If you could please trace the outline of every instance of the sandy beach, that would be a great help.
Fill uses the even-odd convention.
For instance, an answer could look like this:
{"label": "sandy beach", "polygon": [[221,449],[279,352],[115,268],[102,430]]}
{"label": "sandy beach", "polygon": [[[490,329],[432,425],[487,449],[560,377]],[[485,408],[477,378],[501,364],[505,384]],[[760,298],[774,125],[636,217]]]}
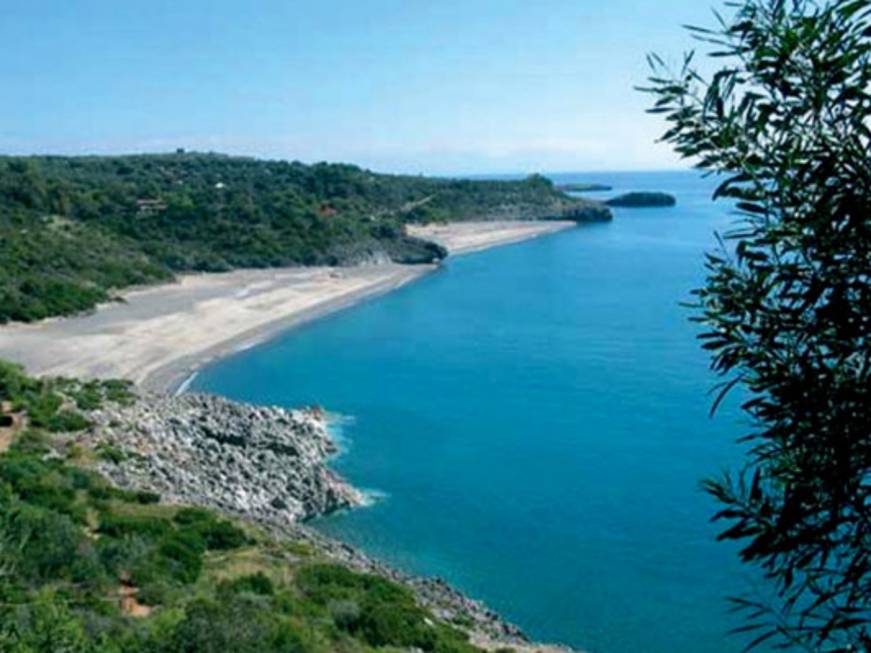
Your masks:
{"label": "sandy beach", "polygon": [[[20,362],[31,374],[88,378],[125,378],[151,390],[172,390],[184,384],[198,369],[219,357],[264,340],[284,330],[396,288],[438,268],[430,265],[409,266],[393,264],[347,268],[300,268],[234,271],[220,274],[181,275],[175,283],[134,290],[123,294],[124,301],[108,304],[87,315],[47,320],[36,324],[17,324],[0,327],[0,358]],[[526,239],[574,226],[572,222],[488,222],[414,228],[413,233],[444,244],[453,253],[464,253]]]}
{"label": "sandy beach", "polygon": [[410,234],[439,243],[448,249],[453,255],[469,253],[496,246],[508,244],[578,226],[575,222],[565,221],[529,222],[507,221],[493,221],[491,222],[468,222],[408,227]]}

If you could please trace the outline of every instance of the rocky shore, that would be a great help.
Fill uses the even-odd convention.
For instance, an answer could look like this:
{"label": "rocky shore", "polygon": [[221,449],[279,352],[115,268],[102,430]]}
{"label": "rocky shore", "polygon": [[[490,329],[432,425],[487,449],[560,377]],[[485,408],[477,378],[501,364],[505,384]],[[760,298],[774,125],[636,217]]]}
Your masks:
{"label": "rocky shore", "polygon": [[336,453],[336,447],[328,433],[324,416],[318,410],[293,410],[248,405],[209,395],[185,394],[173,397],[147,394],[130,406],[114,406],[94,412],[90,443],[102,456],[98,469],[118,485],[157,492],[168,501],[200,505],[260,522],[279,525],[296,522],[362,503],[362,495],[326,466],[327,459]]}
{"label": "rocky shore", "polygon": [[330,437],[326,414],[317,409],[289,410],[276,407],[255,406],[203,394],[161,395],[144,393],[129,405],[108,404],[88,415],[94,424],[84,436],[84,443],[98,454],[97,469],[121,488],[158,492],[165,502],[195,505],[219,510],[260,526],[282,539],[302,544],[316,553],[363,572],[381,575],[411,587],[420,603],[441,620],[465,628],[476,645],[487,650],[511,648],[519,653],[559,653],[569,649],[531,643],[522,631],[479,602],[465,596],[442,579],[411,576],[368,557],[356,548],[324,536],[304,523],[306,519],[362,504],[363,495],[326,466],[338,449]]}

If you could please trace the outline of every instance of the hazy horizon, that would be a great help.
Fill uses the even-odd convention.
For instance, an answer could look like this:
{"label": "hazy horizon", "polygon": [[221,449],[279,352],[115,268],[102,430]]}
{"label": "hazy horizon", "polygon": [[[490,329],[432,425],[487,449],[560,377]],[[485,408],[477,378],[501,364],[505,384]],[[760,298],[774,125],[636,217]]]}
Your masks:
{"label": "hazy horizon", "polygon": [[647,78],[646,54],[652,50],[674,60],[694,44],[681,24],[711,22],[710,4],[679,0],[668,4],[615,0],[602,7],[566,0],[544,0],[534,6],[517,0],[429,3],[376,0],[352,6],[337,1],[285,3],[269,0],[251,8],[227,0],[186,2],[183,7],[166,0],[117,4],[104,0],[85,0],[74,5],[50,0],[3,8],[0,32],[4,41],[15,45],[0,64],[4,79],[0,109],[0,152],[11,154],[109,154],[165,152],[179,148],[285,160],[346,162],[382,172],[458,176],[558,171],[668,171],[688,168],[667,146],[654,142],[664,129],[661,118],[643,113],[650,99],[633,89]]}

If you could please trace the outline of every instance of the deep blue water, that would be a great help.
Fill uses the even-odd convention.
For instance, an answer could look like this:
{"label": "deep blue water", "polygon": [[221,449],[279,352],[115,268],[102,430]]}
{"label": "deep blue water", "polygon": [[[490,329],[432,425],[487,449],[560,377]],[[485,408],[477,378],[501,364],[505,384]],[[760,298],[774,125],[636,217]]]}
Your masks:
{"label": "deep blue water", "polygon": [[349,450],[334,463],[353,483],[382,495],[373,506],[321,520],[317,526],[409,571],[440,575],[498,610],[538,639],[563,641],[593,653],[718,653],[742,648],[726,631],[735,624],[723,597],[743,588],[745,580],[730,546],[715,543],[716,527],[707,522],[715,506],[698,488],[698,481],[737,459],[733,441],[742,429],[734,400],[710,420],[708,392],[714,381],[681,303],[703,278],[702,253],[713,244],[713,232],[731,221],[727,208],[710,203],[712,184],[689,173],[623,174],[556,175],[560,181],[600,181],[615,184],[616,190],[666,190],[679,197],[676,209],[616,210],[614,223],[583,226],[563,233],[449,260],[442,270],[396,292],[316,322],[215,364],[196,379],[193,387],[249,401],[290,405],[317,403],[352,418],[343,428]]}

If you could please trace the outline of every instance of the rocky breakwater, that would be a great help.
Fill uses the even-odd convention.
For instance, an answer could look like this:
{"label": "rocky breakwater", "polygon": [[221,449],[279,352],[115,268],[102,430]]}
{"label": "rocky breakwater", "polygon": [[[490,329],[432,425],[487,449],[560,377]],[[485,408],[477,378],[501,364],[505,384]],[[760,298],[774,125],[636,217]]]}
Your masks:
{"label": "rocky breakwater", "polygon": [[91,444],[100,455],[99,470],[119,486],[156,491],[167,501],[208,507],[264,523],[279,525],[292,523],[362,503],[362,495],[326,466],[327,460],[338,451],[327,430],[325,418],[318,410],[293,410],[249,405],[203,394],[186,394],[174,397],[143,394],[130,406],[112,406],[91,414],[94,425],[89,434]]}

